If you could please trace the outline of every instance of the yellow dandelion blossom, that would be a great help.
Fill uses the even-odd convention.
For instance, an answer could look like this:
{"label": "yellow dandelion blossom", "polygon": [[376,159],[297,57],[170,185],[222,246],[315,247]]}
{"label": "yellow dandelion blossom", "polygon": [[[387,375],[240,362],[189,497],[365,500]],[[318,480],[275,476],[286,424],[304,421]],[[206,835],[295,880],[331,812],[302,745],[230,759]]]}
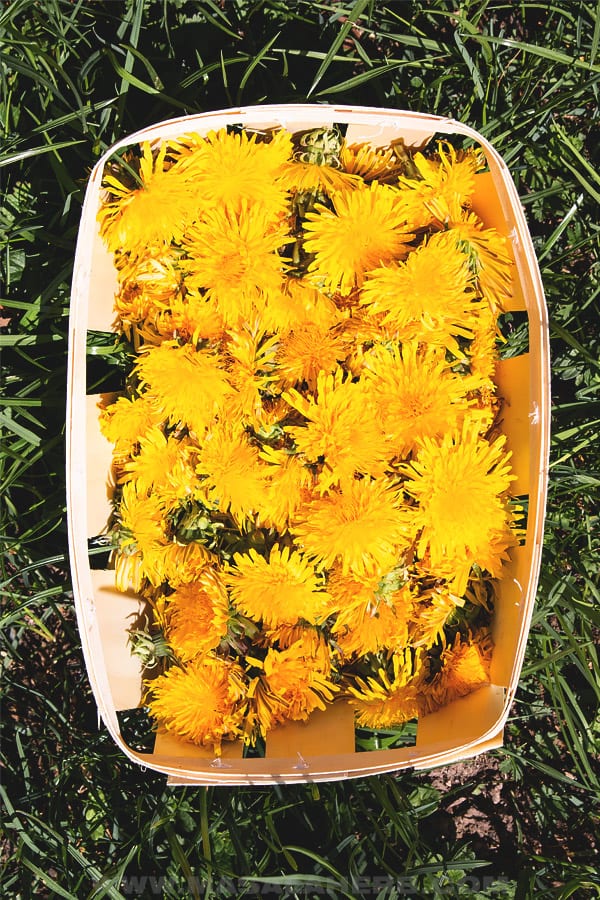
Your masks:
{"label": "yellow dandelion blossom", "polygon": [[370,313],[381,314],[382,323],[397,330],[400,341],[420,341],[445,347],[457,355],[459,351],[456,336],[473,337],[473,320],[481,305],[475,298],[472,274],[465,256],[458,248],[450,243],[442,242],[435,235],[408,256],[406,261],[393,266],[379,268],[371,272],[363,287],[360,302],[368,307]]}
{"label": "yellow dandelion blossom", "polygon": [[207,566],[216,564],[216,557],[207,548],[197,541],[186,544],[181,544],[171,540],[162,547],[155,549],[146,560],[146,565],[151,564],[152,583],[157,586],[167,582],[174,589],[200,578]]}
{"label": "yellow dandelion blossom", "polygon": [[349,343],[343,334],[330,328],[308,323],[303,326],[298,326],[289,332],[281,339],[277,354],[277,362],[281,383],[286,387],[291,387],[301,382],[305,382],[309,390],[316,390],[318,377],[321,373],[332,374],[343,361],[349,352]]}
{"label": "yellow dandelion blossom", "polygon": [[155,406],[147,396],[143,395],[135,398],[120,397],[102,409],[100,417],[100,429],[105,438],[114,445],[113,454],[113,459],[121,460],[129,456],[145,434],[160,423],[160,417]]}
{"label": "yellow dandelion blossom", "polygon": [[186,284],[196,290],[204,289],[208,297],[214,301],[223,319],[230,325],[237,326],[240,321],[254,318],[255,311],[261,312],[270,294],[280,295],[285,260],[278,253],[288,240],[286,222],[275,220],[261,208],[252,209],[243,204],[239,212],[230,207],[217,207],[207,210],[203,218],[188,231],[184,245],[189,257],[187,261],[189,273]]}
{"label": "yellow dandelion blossom", "polygon": [[282,624],[274,628],[263,628],[264,642],[265,647],[276,647],[280,650],[286,649],[293,645],[301,646],[305,656],[313,662],[320,673],[329,677],[334,669],[331,650],[327,638],[319,627],[308,625],[304,622],[293,624]]}
{"label": "yellow dandelion blossom", "polygon": [[198,578],[192,582],[180,586],[167,598],[165,603],[166,637],[176,656],[185,663],[196,656],[217,648],[227,631],[229,615],[228,597],[226,589],[217,571],[212,568],[205,568]]}
{"label": "yellow dandelion blossom", "polygon": [[376,653],[384,649],[399,650],[408,644],[408,628],[413,602],[409,586],[405,586],[384,598],[375,590],[367,604],[358,600],[338,614],[332,630],[344,655],[349,656]]}
{"label": "yellow dandelion blossom", "polygon": [[337,562],[343,574],[351,572],[361,574],[378,569],[387,570],[395,566],[412,538],[407,509],[403,506],[396,489],[384,480],[364,479],[347,482],[340,490],[333,490],[328,495],[309,502],[299,513],[298,518],[291,526],[297,541],[308,555],[322,568],[330,568]]}
{"label": "yellow dandelion blossom", "polygon": [[511,294],[514,265],[508,241],[493,228],[485,228],[483,222],[472,212],[464,212],[460,217],[453,221],[448,231],[443,234],[446,241],[457,241],[459,247],[466,255],[472,270],[476,277],[478,287],[494,313],[502,310],[506,301]]}
{"label": "yellow dandelion blossom", "polygon": [[[322,653],[313,649],[312,642],[300,640],[281,650],[269,649],[262,664],[262,674],[257,680],[254,692],[254,699],[259,726],[262,733],[266,734],[276,725],[288,720],[305,721],[315,709],[325,710],[327,702],[332,701],[339,688],[324,671]],[[326,672],[331,668],[327,665]]]}
{"label": "yellow dandelion blossom", "polygon": [[493,646],[488,630],[484,630],[464,641],[458,633],[452,645],[447,647],[441,654],[442,669],[426,682],[420,701],[423,713],[430,712],[458,698],[466,695],[478,688],[490,683],[490,668]]}
{"label": "yellow dandelion blossom", "polygon": [[244,673],[239,665],[216,657],[204,656],[190,662],[185,668],[171,667],[166,673],[147,683],[150,696],[148,703],[149,714],[169,731],[182,738],[203,746],[211,746],[219,753],[222,739],[233,739],[241,736],[246,705]]}
{"label": "yellow dandelion blossom", "polygon": [[[114,174],[110,170],[104,173],[103,186],[108,193],[108,199],[103,203],[98,216],[101,234],[110,250],[114,252],[126,248],[129,253],[135,256],[144,254],[149,246],[160,247],[180,238],[193,217],[197,203],[196,190],[182,171],[168,164],[165,159],[167,148],[164,143],[155,151],[149,142],[143,142],[138,163],[140,185],[131,186],[129,176]],[[136,166],[136,160],[130,154],[129,165]]]}
{"label": "yellow dandelion blossom", "polygon": [[266,489],[266,475],[265,468],[260,461],[257,447],[250,443],[242,428],[220,421],[211,430],[204,441],[198,455],[196,471],[203,481],[203,489],[211,503],[217,503],[220,510],[229,513],[238,524],[242,524],[262,508],[262,499]]}
{"label": "yellow dandelion blossom", "polygon": [[398,349],[397,345],[390,348],[378,348],[366,356],[364,363],[365,382],[369,387],[392,455],[403,457],[414,451],[424,437],[438,437],[459,427],[470,404],[467,394],[468,386],[462,377],[454,373],[445,358],[445,354],[435,347],[422,349],[416,342],[408,342]]}
{"label": "yellow dandelion blossom", "polygon": [[407,244],[415,236],[410,233],[405,216],[400,207],[397,190],[375,182],[368,188],[350,192],[336,193],[333,197],[333,211],[320,204],[306,216],[304,249],[315,256],[309,267],[310,278],[326,291],[347,293],[362,285],[366,273],[395,260],[404,258],[408,250]]}
{"label": "yellow dandelion blossom", "polygon": [[421,597],[419,602],[415,607],[411,627],[411,646],[422,646],[430,649],[438,640],[445,644],[444,628],[450,618],[455,614],[457,607],[464,607],[464,599],[457,596],[442,588],[438,588]]}
{"label": "yellow dandelion blossom", "polygon": [[292,154],[292,135],[283,130],[275,132],[270,141],[258,141],[258,135],[247,132],[229,133],[224,129],[209,133],[205,138],[192,134],[180,139],[173,151],[179,154],[179,164],[189,177],[193,178],[195,188],[205,210],[227,206],[239,212],[243,206],[261,206],[272,215],[277,215],[285,209],[287,198],[286,187],[278,182],[276,175]]}
{"label": "yellow dandelion blossom", "polygon": [[157,501],[155,496],[144,491],[140,493],[134,481],[123,485],[119,507],[120,529],[121,533],[120,550],[126,552],[131,548],[145,553],[157,547],[162,547],[166,542],[167,523],[164,513]]}
{"label": "yellow dandelion blossom", "polygon": [[348,379],[344,380],[342,372],[338,369],[334,374],[318,373],[316,398],[303,396],[294,388],[283,394],[283,399],[306,418],[306,424],[299,426],[286,426],[286,430],[295,442],[296,450],[310,462],[323,461],[323,469],[320,478],[321,487],[326,488],[345,480],[352,479],[355,473],[381,475],[385,470],[387,455],[376,410],[363,386]]}
{"label": "yellow dandelion blossom", "polygon": [[421,531],[417,550],[422,557],[429,553],[429,563],[434,573],[439,565],[445,574],[453,566],[455,573],[450,589],[459,596],[464,593],[471,568],[475,563],[496,578],[514,540],[510,527],[511,516],[507,507],[507,493],[513,480],[504,435],[489,443],[481,437],[472,423],[466,422],[461,431],[445,435],[441,441],[426,439],[408,471],[409,477],[404,488],[419,502],[413,513],[415,527]]}
{"label": "yellow dandelion blossom", "polygon": [[274,528],[283,533],[288,529],[290,520],[294,517],[301,506],[309,497],[315,479],[312,473],[297,455],[265,445],[260,454],[261,459],[268,464],[267,473],[268,480],[266,493],[263,497],[262,516],[266,525]]}
{"label": "yellow dandelion blossom", "polygon": [[358,605],[366,608],[370,604],[376,602],[375,598],[382,574],[379,570],[375,570],[359,574],[352,572],[343,573],[339,567],[334,566],[328,574],[327,583],[327,590],[331,597],[331,611],[336,614],[340,625],[344,624],[344,616],[346,611],[350,611],[351,616],[354,605]]}
{"label": "yellow dandelion blossom", "polygon": [[122,465],[120,481],[132,481],[136,483],[138,493],[154,491],[161,502],[175,503],[178,498],[177,486],[183,484],[184,490],[182,497],[189,493],[187,483],[193,480],[193,468],[189,461],[191,446],[188,440],[165,435],[161,428],[151,427],[141,439],[138,453]]}
{"label": "yellow dandelion blossom", "polygon": [[119,269],[120,290],[115,299],[115,311],[119,317],[121,328],[127,332],[134,325],[146,319],[153,325],[158,316],[170,307],[172,303],[181,298],[183,289],[183,273],[179,267],[180,252],[174,248],[168,248],[159,252],[149,249],[146,254],[132,260],[125,255]]}
{"label": "yellow dandelion blossom", "polygon": [[376,677],[361,678],[357,676],[347,689],[350,696],[349,702],[355,709],[357,726],[375,729],[394,727],[418,716],[422,677],[422,663],[419,655],[414,659],[409,651],[395,653],[392,658],[392,669],[391,674],[383,665],[378,671]]}
{"label": "yellow dandelion blossom", "polygon": [[278,174],[278,182],[285,190],[300,194],[307,193],[325,193],[331,196],[337,191],[352,190],[360,187],[362,183],[361,179],[334,166],[323,163],[322,164],[295,159],[283,165]]}
{"label": "yellow dandelion blossom", "polygon": [[158,346],[145,348],[136,363],[135,370],[146,396],[154,402],[171,424],[184,423],[198,435],[202,435],[212,421],[219,406],[232,391],[217,356],[209,350],[196,350],[190,343],[180,346],[174,341],[166,341]]}
{"label": "yellow dandelion blossom", "polygon": [[262,321],[267,329],[277,333],[284,337],[291,331],[297,328],[314,327],[324,331],[333,327],[339,321],[339,312],[333,300],[319,290],[306,279],[288,276],[282,279],[280,294],[272,294],[267,299],[266,307],[262,312]]}
{"label": "yellow dandelion blossom", "polygon": [[398,156],[397,149],[392,146],[388,147],[378,148],[368,144],[358,144],[348,145],[344,139],[340,152],[340,161],[342,169],[346,172],[358,175],[367,183],[376,180],[388,183],[404,171],[404,164],[402,156]]}
{"label": "yellow dandelion blossom", "polygon": [[473,332],[474,336],[467,349],[470,372],[479,383],[481,390],[493,392],[495,388],[494,377],[498,353],[496,346],[499,334],[496,317],[488,307],[483,307],[473,325]]}
{"label": "yellow dandelion blossom", "polygon": [[246,326],[236,330],[228,330],[223,353],[230,382],[236,391],[226,405],[227,416],[232,420],[260,428],[260,424],[266,417],[263,401],[264,393],[269,391],[276,379],[275,364],[275,357],[278,341],[277,337],[268,335],[260,328],[250,328]]}
{"label": "yellow dandelion blossom", "polygon": [[266,626],[272,628],[284,624],[293,624],[303,620],[314,625],[322,618],[328,602],[328,596],[323,590],[322,581],[309,561],[297,551],[290,551],[289,547],[273,545],[267,559],[253,549],[244,554],[234,554],[234,564],[228,577],[232,601],[239,610],[257,622],[263,621]]}
{"label": "yellow dandelion blossom", "polygon": [[418,174],[417,178],[400,177],[399,181],[403,191],[404,200],[415,219],[421,226],[430,225],[441,226],[460,217],[463,209],[470,206],[475,187],[475,174],[485,166],[485,157],[479,148],[457,151],[447,142],[439,142],[437,154],[427,158],[421,152],[414,155],[413,162]]}
{"label": "yellow dandelion blossom", "polygon": [[195,345],[202,341],[219,342],[223,337],[226,326],[218,311],[216,303],[205,297],[197,291],[186,290],[185,295],[174,296],[166,307],[160,310],[153,323],[159,335],[166,339],[176,340]]}

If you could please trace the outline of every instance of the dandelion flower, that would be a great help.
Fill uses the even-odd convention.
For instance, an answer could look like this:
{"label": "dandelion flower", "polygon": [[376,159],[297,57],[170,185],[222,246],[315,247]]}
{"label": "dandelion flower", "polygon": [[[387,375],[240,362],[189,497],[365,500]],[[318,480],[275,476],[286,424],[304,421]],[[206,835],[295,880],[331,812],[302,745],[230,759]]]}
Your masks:
{"label": "dandelion flower", "polygon": [[287,190],[299,195],[308,194],[326,194],[331,196],[339,191],[358,189],[362,184],[361,179],[334,166],[295,159],[283,165],[278,174],[278,184]]}
{"label": "dandelion flower", "polygon": [[291,134],[283,130],[275,132],[270,141],[258,141],[258,135],[245,132],[228,132],[224,128],[203,138],[198,135],[190,135],[180,140],[176,149],[179,155],[180,163],[187,176],[193,178],[194,187],[201,199],[204,210],[217,209],[226,206],[238,212],[244,207],[262,207],[271,216],[280,214],[285,208],[287,197],[285,186],[280,184],[276,177],[280,169],[290,157],[292,150]]}
{"label": "dandelion flower", "polygon": [[233,421],[259,428],[264,417],[263,396],[269,392],[276,379],[275,358],[278,342],[277,336],[268,336],[262,329],[245,327],[227,332],[227,341],[223,352],[230,382],[236,391],[226,405],[227,417]]}
{"label": "dandelion flower", "polygon": [[485,228],[481,220],[472,212],[464,212],[439,239],[449,241],[456,241],[459,248],[466,254],[470,267],[476,278],[478,287],[494,313],[502,310],[511,293],[514,264],[510,252],[508,241],[493,228]]}
{"label": "dandelion flower", "polygon": [[199,452],[196,472],[203,480],[203,488],[210,501],[216,503],[221,511],[228,512],[238,524],[242,524],[251,516],[262,508],[262,498],[266,490],[266,474],[259,458],[257,447],[250,443],[244,431],[226,422],[220,422],[215,425],[207,436]]}
{"label": "dandelion flower", "polygon": [[183,485],[184,495],[188,492],[187,483],[193,480],[193,469],[189,462],[189,457],[191,449],[189,440],[184,439],[180,440],[171,436],[166,436],[161,428],[153,427],[141,438],[139,452],[121,467],[121,481],[135,481],[139,493],[153,491],[163,502],[176,503],[178,499],[177,485]]}
{"label": "dandelion flower", "polygon": [[113,252],[126,248],[129,253],[135,256],[144,254],[148,247],[161,247],[181,238],[182,234],[193,217],[197,202],[195,192],[189,180],[182,171],[168,164],[166,160],[167,145],[162,143],[156,151],[149,142],[143,142],[139,161],[129,155],[129,166],[139,166],[139,185],[132,187],[126,174],[120,174],[118,164],[104,174],[103,185],[109,196],[99,211],[100,231],[109,249]]}
{"label": "dandelion flower", "polygon": [[480,305],[474,300],[473,277],[464,254],[455,246],[441,241],[436,234],[409,255],[405,262],[377,269],[369,274],[362,291],[360,301],[373,314],[381,314],[383,324],[396,329],[401,341],[420,341],[445,347],[456,355],[458,350],[457,336],[472,337],[472,320]]}
{"label": "dandelion flower", "polygon": [[444,628],[451,617],[455,615],[457,608],[464,606],[464,599],[458,597],[447,590],[440,588],[422,595],[420,602],[415,606],[411,630],[411,646],[416,646],[432,647],[436,642],[440,641],[445,644]]}
{"label": "dandelion flower", "polygon": [[211,746],[219,753],[222,739],[232,739],[241,736],[246,704],[244,673],[239,665],[216,657],[204,656],[193,660],[184,668],[172,667],[164,674],[148,683],[150,694],[148,705],[150,715],[158,720],[167,730],[184,739],[205,746]]}
{"label": "dandelion flower", "polygon": [[159,424],[160,418],[154,405],[147,396],[143,395],[138,397],[131,398],[122,396],[102,409],[100,417],[100,428],[102,433],[107,440],[114,444],[113,458],[119,460],[128,457],[145,434]]}
{"label": "dandelion flower", "polygon": [[361,574],[378,569],[387,570],[396,565],[400,556],[410,542],[412,536],[406,510],[398,498],[397,491],[384,480],[363,479],[348,482],[339,490],[333,490],[326,496],[313,500],[302,509],[292,527],[293,534],[306,553],[321,567],[329,569],[338,563],[344,575],[350,572]]}
{"label": "dandelion flower", "polygon": [[377,148],[367,144],[357,144],[349,145],[344,141],[341,148],[340,155],[341,166],[345,172],[359,175],[364,182],[369,183],[375,180],[388,183],[405,169],[403,160],[399,158],[394,147]]}
{"label": "dandelion flower", "polygon": [[311,462],[323,461],[324,466],[321,475],[321,486],[326,488],[341,481],[352,479],[355,473],[379,475],[384,473],[387,456],[376,411],[362,385],[343,378],[342,372],[338,369],[334,374],[318,373],[316,398],[305,397],[294,389],[284,393],[283,398],[306,418],[306,424],[301,426],[287,426],[286,431],[294,441],[296,450]]}
{"label": "dandelion flower", "polygon": [[333,211],[320,204],[316,205],[315,212],[308,212],[304,224],[306,235],[304,242],[305,249],[316,256],[308,268],[311,278],[326,291],[347,293],[362,285],[366,273],[395,260],[404,258],[408,250],[407,244],[415,236],[409,232],[405,216],[400,208],[397,190],[374,182],[369,188],[334,194],[332,201],[334,207]]}
{"label": "dandelion flower", "polygon": [[197,541],[185,544],[170,540],[164,545],[156,548],[145,558],[145,564],[150,570],[150,582],[157,587],[167,582],[171,588],[176,589],[199,578],[208,566],[217,564],[216,558],[204,545]]}
{"label": "dandelion flower", "polygon": [[[325,710],[327,702],[331,702],[339,687],[322,671],[325,667],[321,658],[323,652],[315,651],[312,643],[300,640],[281,650],[270,648],[262,664],[262,674],[257,680],[254,695],[257,716],[262,734],[266,734],[276,725],[289,720],[305,722],[315,709]],[[330,670],[330,664],[326,663],[326,670]]]}
{"label": "dandelion flower", "polygon": [[383,666],[379,668],[376,677],[356,677],[347,690],[351,697],[349,701],[355,709],[357,726],[374,729],[394,727],[418,716],[419,712],[419,700],[422,677],[421,660],[418,656],[414,659],[409,651],[394,653],[391,661],[392,671],[388,672],[387,668]]}
{"label": "dandelion flower", "polygon": [[168,642],[179,659],[186,662],[217,647],[226,634],[229,616],[228,598],[226,589],[215,569],[207,567],[194,581],[180,586],[168,597],[165,605],[166,635]]}
{"label": "dandelion flower", "polygon": [[129,482],[123,485],[119,508],[121,537],[120,544],[120,550],[126,552],[133,547],[143,553],[164,545],[166,538],[167,525],[164,513],[157,501],[155,496],[144,491],[140,493],[135,482]]}
{"label": "dandelion flower", "polygon": [[274,221],[263,209],[251,209],[243,205],[239,212],[227,206],[208,209],[201,220],[188,231],[184,245],[189,257],[187,261],[189,272],[187,280],[189,287],[197,290],[204,289],[208,298],[214,300],[221,315],[228,324],[237,326],[240,320],[249,319],[264,306],[269,295],[280,293],[284,262],[278,252],[288,240],[286,223]]}
{"label": "dandelion flower", "polygon": [[447,704],[453,700],[466,695],[478,688],[490,684],[490,668],[493,646],[488,630],[483,631],[464,640],[457,634],[452,645],[447,647],[441,654],[442,668],[428,682],[420,700],[422,713],[427,713]]}
{"label": "dandelion flower", "polygon": [[375,590],[367,603],[357,598],[353,604],[338,614],[332,630],[343,653],[347,656],[373,654],[385,649],[398,650],[406,646],[408,642],[408,624],[413,603],[410,588],[405,586],[385,599]]}
{"label": "dandelion flower", "polygon": [[180,251],[170,248],[154,252],[151,247],[145,254],[132,261],[127,255],[123,255],[118,274],[120,289],[115,299],[115,311],[119,317],[122,328],[126,331],[134,325],[148,318],[153,325],[158,315],[168,309],[175,300],[181,297],[183,289],[183,273],[179,267]]}
{"label": "dandelion flower", "polygon": [[285,275],[281,284],[281,294],[271,294],[267,299],[266,307],[262,314],[262,319],[266,327],[284,337],[297,328],[314,327],[324,331],[335,326],[339,319],[339,312],[333,300],[319,290],[306,279]]}
{"label": "dandelion flower", "polygon": [[438,437],[459,427],[470,404],[467,398],[467,386],[463,378],[452,371],[443,354],[435,347],[422,350],[416,342],[407,342],[399,350],[396,345],[389,349],[380,347],[365,357],[364,364],[365,381],[372,394],[387,441],[393,454],[403,458],[413,451],[424,437]]}
{"label": "dandelion flower", "polygon": [[480,436],[472,423],[466,422],[461,431],[445,435],[441,441],[426,439],[411,466],[405,488],[419,503],[413,510],[415,528],[421,530],[417,549],[422,558],[428,552],[429,564],[434,572],[440,566],[445,573],[451,565],[456,573],[449,588],[459,596],[464,593],[471,567],[475,564],[495,577],[499,576],[502,563],[507,557],[507,549],[515,543],[510,527],[511,518],[507,505],[507,493],[513,479],[509,462],[510,454],[505,451],[503,435],[490,443]]}
{"label": "dandelion flower", "polygon": [[246,554],[234,554],[234,565],[228,577],[232,601],[241,612],[258,622],[262,621],[268,627],[273,628],[285,624],[293,624],[301,620],[315,625],[322,617],[329,598],[323,590],[323,580],[319,577],[311,563],[297,551],[290,551],[289,547],[273,545],[267,559],[251,548]]}
{"label": "dandelion flower", "polygon": [[457,151],[447,142],[439,142],[437,154],[429,158],[420,153],[414,154],[413,163],[419,178],[400,177],[399,182],[410,213],[421,226],[432,225],[440,227],[460,217],[463,209],[470,206],[475,187],[475,175],[486,164],[483,152],[478,148],[465,151]]}
{"label": "dandelion flower", "polygon": [[135,371],[148,398],[153,400],[162,413],[173,425],[184,423],[200,436],[212,421],[219,405],[232,391],[218,358],[209,350],[196,350],[190,343],[180,346],[174,341],[166,341],[158,346],[145,348],[136,363]]}
{"label": "dandelion flower", "polygon": [[263,497],[261,512],[267,526],[273,527],[283,534],[288,528],[290,520],[294,518],[298,510],[310,494],[313,483],[313,474],[297,455],[265,445],[260,453],[261,459],[268,464],[266,472],[268,481],[266,493]]}
{"label": "dandelion flower", "polygon": [[158,334],[165,338],[195,345],[202,341],[219,342],[223,337],[226,326],[218,310],[215,302],[204,296],[200,292],[186,289],[185,294],[180,294],[173,297],[167,306],[159,311],[154,320],[154,324]]}
{"label": "dandelion flower", "polygon": [[345,358],[349,349],[348,342],[341,333],[330,328],[308,323],[306,325],[296,327],[281,339],[277,354],[278,369],[282,383],[286,388],[305,381],[309,390],[316,390],[318,377],[321,373],[330,374],[334,372]]}

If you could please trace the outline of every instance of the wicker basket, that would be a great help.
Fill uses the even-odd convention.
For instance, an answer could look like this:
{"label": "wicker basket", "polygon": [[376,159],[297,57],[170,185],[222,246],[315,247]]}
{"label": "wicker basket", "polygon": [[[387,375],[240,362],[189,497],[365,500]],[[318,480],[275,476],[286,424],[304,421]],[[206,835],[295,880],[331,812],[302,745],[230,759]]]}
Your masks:
{"label": "wicker basket", "polygon": [[[490,144],[471,128],[446,118],[394,110],[313,105],[252,106],[164,121],[127,137],[100,159],[90,177],[81,219],[71,300],[67,434],[68,515],[73,586],[79,628],[88,674],[103,721],[121,750],[136,763],[168,775],[170,784],[263,784],[343,779],[411,768],[423,769],[457,761],[502,745],[504,728],[516,690],[525,650],[539,572],[546,498],[549,433],[549,361],[547,316],[540,276],[525,218],[508,168]],[[513,553],[500,582],[493,622],[494,651],[490,684],[419,720],[414,747],[356,752],[353,713],[348,705],[334,704],[325,712],[316,711],[306,723],[289,723],[268,734],[265,758],[243,758],[241,744],[225,745],[221,759],[214,759],[211,752],[159,731],[152,750],[141,752],[130,737],[128,743],[122,734],[123,711],[138,709],[142,696],[141,662],[129,651],[128,632],[144,610],[141,598],[115,590],[113,571],[91,568],[88,539],[105,532],[111,509],[111,447],[99,432],[97,395],[86,395],[86,339],[88,330],[111,332],[117,280],[111,257],[101,241],[97,221],[103,165],[116,149],[144,140],[155,141],[193,131],[203,134],[234,124],[260,129],[281,125],[292,132],[335,124],[346,125],[349,142],[370,142],[379,147],[401,136],[409,147],[421,148],[435,135],[461,134],[481,145],[487,159],[488,171],[478,176],[473,208],[484,222],[508,237],[516,263],[510,310],[528,313],[529,352],[497,363],[496,380],[503,402],[502,420],[517,479],[514,494],[528,498],[527,538]]]}

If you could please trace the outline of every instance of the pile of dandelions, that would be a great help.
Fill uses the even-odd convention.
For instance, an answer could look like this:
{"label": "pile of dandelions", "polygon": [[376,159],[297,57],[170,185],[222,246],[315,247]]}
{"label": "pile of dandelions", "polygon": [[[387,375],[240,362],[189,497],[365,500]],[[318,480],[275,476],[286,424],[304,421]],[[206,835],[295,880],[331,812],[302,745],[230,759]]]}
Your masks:
{"label": "pile of dandelions", "polygon": [[227,130],[132,147],[106,165],[99,223],[119,276],[115,307],[119,328],[136,352],[126,391],[104,404],[101,427],[114,446],[114,561],[117,586],[145,597],[151,612],[146,631],[137,633],[133,647],[151,669],[144,702],[155,722],[181,738],[220,750],[222,740],[242,739],[251,746],[278,724],[303,719],[334,702],[352,704],[359,727],[395,728],[489,682],[494,585],[516,535],[509,455],[497,424],[499,405],[494,383],[498,314],[510,286],[510,261],[504,240],[470,209],[483,154],[440,143],[429,153],[409,152],[400,140],[389,146],[348,145],[335,128],[295,134],[279,129],[267,133]]}

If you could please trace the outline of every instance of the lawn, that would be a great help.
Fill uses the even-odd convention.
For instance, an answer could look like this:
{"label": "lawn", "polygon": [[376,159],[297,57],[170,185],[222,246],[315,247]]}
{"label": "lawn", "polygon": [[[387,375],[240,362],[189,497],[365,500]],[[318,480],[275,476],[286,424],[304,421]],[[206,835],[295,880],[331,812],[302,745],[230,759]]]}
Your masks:
{"label": "lawn", "polygon": [[[0,482],[2,665],[2,884],[6,898],[240,897],[245,896],[588,898],[600,894],[598,838],[600,784],[598,706],[600,700],[598,514],[600,475],[599,157],[600,9],[594,2],[543,3],[357,0],[353,3],[264,0],[112,0],[5,0],[0,9],[1,84],[0,343],[2,361]],[[66,544],[64,431],[69,301],[74,252],[87,176],[99,156],[116,140],[146,125],[175,116],[242,105],[305,102],[390,107],[450,116],[471,125],[492,142],[511,170],[527,215],[549,306],[552,367],[552,439],[546,532],[540,583],[523,673],[501,749],[454,766],[332,783],[252,788],[170,788],[162,775],[139,769],[119,752],[99,720],[84,666],[74,613]],[[505,325],[518,345],[521,325],[509,318]]]}

